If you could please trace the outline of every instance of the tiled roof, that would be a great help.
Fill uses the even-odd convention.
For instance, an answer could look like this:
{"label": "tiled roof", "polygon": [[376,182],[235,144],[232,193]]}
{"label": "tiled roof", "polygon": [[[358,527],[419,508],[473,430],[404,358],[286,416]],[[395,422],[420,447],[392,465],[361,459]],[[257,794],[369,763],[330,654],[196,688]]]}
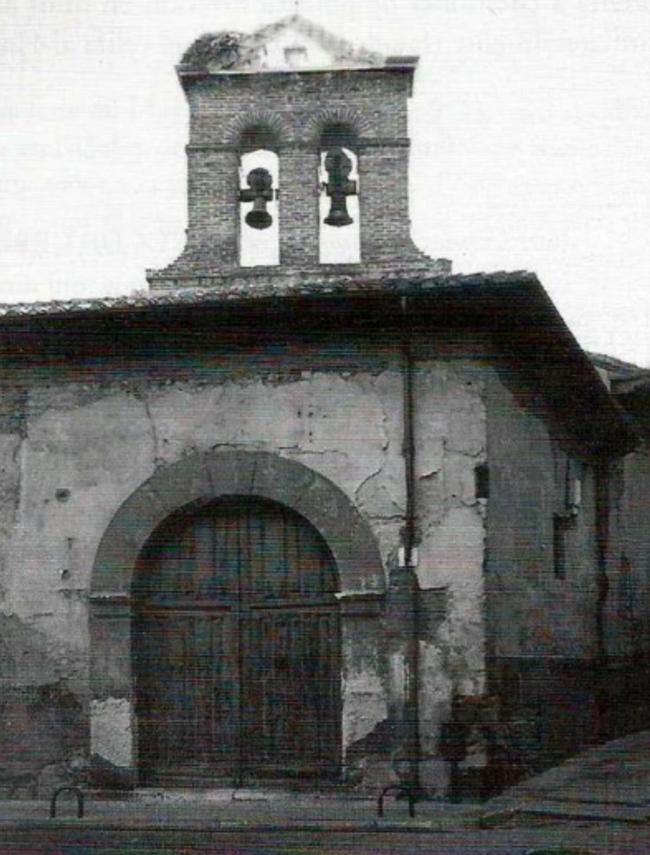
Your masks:
{"label": "tiled roof", "polygon": [[603,369],[610,374],[612,380],[617,380],[630,379],[637,376],[649,375],[650,369],[645,369],[633,363],[627,362],[605,354],[587,353],[592,362],[599,368]]}
{"label": "tiled roof", "polygon": [[327,295],[399,293],[421,294],[445,287],[499,286],[521,282],[538,282],[536,275],[526,271],[423,276],[396,273],[376,278],[360,278],[358,273],[323,282],[316,278],[297,281],[292,277],[270,277],[251,283],[251,276],[244,272],[240,277],[234,277],[225,285],[215,288],[185,288],[174,290],[139,292],[121,296],[56,300],[47,302],[9,303],[0,304],[0,322],[16,318],[105,313],[143,310],[159,307],[217,305],[227,303],[249,302],[297,297],[318,297]]}

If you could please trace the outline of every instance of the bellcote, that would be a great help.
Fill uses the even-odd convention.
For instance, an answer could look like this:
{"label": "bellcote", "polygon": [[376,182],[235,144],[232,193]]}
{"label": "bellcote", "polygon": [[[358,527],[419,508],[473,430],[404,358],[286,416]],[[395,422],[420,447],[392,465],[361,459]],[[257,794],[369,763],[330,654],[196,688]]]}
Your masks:
{"label": "bellcote", "polygon": [[429,259],[411,241],[408,205],[408,157],[407,102],[412,90],[417,57],[387,57],[353,46],[295,15],[248,35],[230,32],[202,35],[186,50],[177,70],[190,110],[190,135],[188,147],[188,222],[186,247],[179,258],[163,270],[146,272],[152,288],[215,287],[235,276],[316,277],[327,281],[343,276],[380,276],[388,272],[449,272],[449,261]]}

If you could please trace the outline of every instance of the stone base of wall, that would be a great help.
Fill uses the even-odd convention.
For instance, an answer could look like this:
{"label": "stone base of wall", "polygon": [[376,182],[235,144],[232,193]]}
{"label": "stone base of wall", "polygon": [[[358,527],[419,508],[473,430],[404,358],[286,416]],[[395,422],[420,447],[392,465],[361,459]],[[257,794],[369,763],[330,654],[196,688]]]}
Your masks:
{"label": "stone base of wall", "polygon": [[464,781],[462,772],[455,775],[455,789],[462,794],[469,789],[479,789],[482,796],[490,795],[512,785],[523,778],[536,774],[591,746],[650,726],[650,708],[647,703],[650,686],[650,656],[606,662],[565,659],[493,659],[488,662],[491,692],[498,700],[498,719],[488,729],[487,742],[488,760],[486,768],[476,781]]}
{"label": "stone base of wall", "polygon": [[0,691],[0,719],[2,726],[0,733],[0,798],[49,798],[56,787],[74,780],[77,766],[87,749],[88,733],[79,702],[63,685],[57,683],[45,685],[12,687],[4,685]]}
{"label": "stone base of wall", "polygon": [[617,738],[631,732],[650,728],[650,705],[648,701],[650,694],[650,652],[637,656],[608,662],[601,670],[599,682],[600,688],[600,727],[599,742]]}
{"label": "stone base of wall", "polygon": [[554,765],[598,740],[600,731],[599,714],[598,669],[595,663],[577,659],[511,658],[494,660],[489,664],[491,692],[500,699],[500,723],[503,729],[501,744],[492,749],[491,764],[497,777],[507,778],[506,769],[498,770],[497,766],[504,765],[521,777],[528,772],[533,773]]}

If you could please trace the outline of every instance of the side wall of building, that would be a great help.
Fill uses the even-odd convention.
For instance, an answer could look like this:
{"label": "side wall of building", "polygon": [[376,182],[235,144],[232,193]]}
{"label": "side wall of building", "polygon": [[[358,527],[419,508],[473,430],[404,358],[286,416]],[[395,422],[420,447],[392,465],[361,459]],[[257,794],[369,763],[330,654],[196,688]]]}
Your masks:
{"label": "side wall of building", "polygon": [[607,660],[603,669],[603,712],[601,724],[603,738],[611,738],[633,730],[650,727],[647,697],[650,690],[650,528],[647,523],[650,506],[650,453],[647,440],[647,419],[642,406],[633,410],[641,434],[645,436],[638,449],[610,466],[607,571],[607,593],[604,609],[604,643]]}
{"label": "side wall of building", "polygon": [[618,555],[617,602],[616,609],[625,627],[623,651],[627,655],[640,654],[647,659],[650,655],[650,527],[648,523],[650,508],[650,447],[647,442],[638,451],[626,457],[623,462],[623,489],[617,517],[618,528],[621,532],[621,550]]}
{"label": "side wall of building", "polygon": [[527,384],[521,373],[505,363],[495,369],[490,382],[488,419],[489,498],[486,574],[490,691],[500,699],[499,730],[493,754],[495,785],[508,781],[503,767],[510,766],[510,775],[549,765],[586,745],[598,730],[598,711],[594,664],[600,650],[602,581],[599,557],[596,467],[571,441],[565,428],[554,421],[541,399]]}

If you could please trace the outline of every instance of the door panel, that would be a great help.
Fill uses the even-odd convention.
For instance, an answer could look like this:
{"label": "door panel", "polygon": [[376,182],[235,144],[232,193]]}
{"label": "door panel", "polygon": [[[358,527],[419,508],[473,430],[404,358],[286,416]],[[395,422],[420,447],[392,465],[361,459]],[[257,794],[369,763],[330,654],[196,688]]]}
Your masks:
{"label": "door panel", "polygon": [[337,576],[333,559],[321,536],[300,516],[277,504],[230,498],[189,519],[171,523],[142,555],[137,577],[134,639],[140,764],[144,780],[160,783],[175,779],[187,784],[225,776],[306,776],[329,777],[336,774],[340,752],[340,627],[336,600]]}
{"label": "door panel", "polygon": [[339,751],[338,732],[339,707],[338,614],[321,609],[312,611],[254,609],[246,623],[246,668],[243,675],[243,691],[249,767],[252,772],[307,777],[329,777],[336,766]]}
{"label": "door panel", "polygon": [[238,706],[237,643],[234,620],[229,613],[184,613],[170,610],[142,615],[140,620],[141,640],[146,656],[140,659],[137,714],[139,723],[140,753],[144,775],[149,778],[213,769],[227,776],[232,766],[237,745],[236,735]]}

